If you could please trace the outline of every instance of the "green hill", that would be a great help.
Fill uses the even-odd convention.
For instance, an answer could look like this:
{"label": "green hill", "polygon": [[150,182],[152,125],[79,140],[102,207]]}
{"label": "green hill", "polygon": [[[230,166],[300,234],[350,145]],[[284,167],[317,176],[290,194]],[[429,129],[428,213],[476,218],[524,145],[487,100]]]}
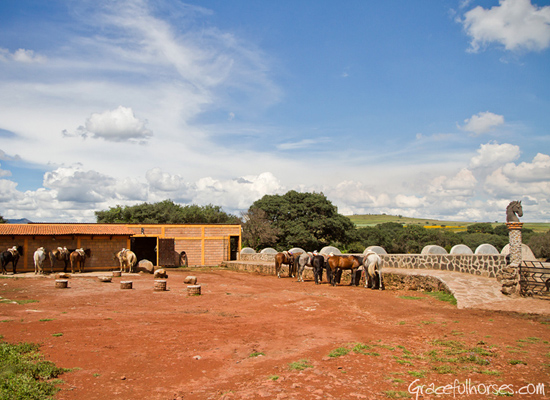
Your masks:
{"label": "green hill", "polygon": [[[469,225],[479,222],[485,222],[483,221],[470,222],[458,221],[449,221],[430,219],[413,218],[409,217],[380,214],[369,214],[367,215],[353,215],[347,216],[359,228],[363,227],[374,226],[382,223],[393,222],[405,225],[420,225],[429,228],[441,228],[456,231],[465,231]],[[535,232],[540,233],[544,233],[550,229],[550,223],[536,223],[524,222],[524,228],[531,229]],[[491,222],[493,227],[502,224]]]}

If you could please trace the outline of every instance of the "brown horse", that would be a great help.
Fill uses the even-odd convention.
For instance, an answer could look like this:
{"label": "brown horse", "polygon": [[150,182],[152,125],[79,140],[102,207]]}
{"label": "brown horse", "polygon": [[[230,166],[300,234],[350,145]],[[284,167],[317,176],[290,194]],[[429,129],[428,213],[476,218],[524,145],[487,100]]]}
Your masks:
{"label": "brown horse", "polygon": [[121,272],[125,272],[127,266],[128,268],[128,272],[133,272],[133,268],[137,261],[137,257],[136,257],[135,253],[128,249],[122,249],[122,250],[115,254],[115,258],[119,260],[120,266],[120,270]]}
{"label": "brown horse", "polygon": [[348,256],[338,255],[332,255],[328,258],[327,265],[327,275],[329,275],[329,279],[331,284],[335,287],[337,280],[339,283],[339,278],[341,274],[342,270],[351,270],[351,281],[350,285],[356,285],[360,282],[356,282],[356,273],[361,264],[357,257],[349,255]]}
{"label": "brown horse", "polygon": [[295,277],[297,264],[295,263],[295,259],[297,259],[301,253],[295,255],[287,251],[286,251],[275,254],[275,267],[278,278],[280,278],[281,266],[286,263],[289,267],[289,277]]}
{"label": "brown horse", "polygon": [[51,271],[53,274],[56,261],[63,261],[64,263],[64,272],[66,273],[67,272],[67,268],[70,261],[70,254],[73,250],[70,250],[65,247],[58,247],[49,252],[49,258],[51,267]]}
{"label": "brown horse", "polygon": [[83,248],[79,248],[81,249],[77,249],[70,254],[70,258],[71,270],[73,274],[74,272],[75,263],[80,273],[82,273],[84,269],[85,261],[86,257],[91,257],[91,250],[89,249],[84,250]]}
{"label": "brown horse", "polygon": [[7,274],[6,266],[10,261],[12,264],[12,268],[14,276],[16,273],[16,267],[20,257],[23,255],[23,246],[14,246],[8,249],[0,254],[0,261],[2,272],[2,274]]}

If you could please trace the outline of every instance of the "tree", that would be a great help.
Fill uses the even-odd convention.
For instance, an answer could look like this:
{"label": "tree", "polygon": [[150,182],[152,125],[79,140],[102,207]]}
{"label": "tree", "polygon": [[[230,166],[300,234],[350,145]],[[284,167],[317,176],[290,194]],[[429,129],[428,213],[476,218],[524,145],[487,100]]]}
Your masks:
{"label": "tree", "polygon": [[546,259],[550,258],[550,230],[543,234],[532,234],[528,242],[528,245],[531,249],[536,257]]}
{"label": "tree", "polygon": [[0,223],[7,223],[7,222],[0,214]]}
{"label": "tree", "polygon": [[252,204],[251,208],[263,210],[273,229],[277,230],[277,245],[282,249],[287,249],[291,247],[301,247],[308,250],[319,249],[328,245],[341,246],[350,243],[353,236],[354,226],[350,219],[338,213],[336,207],[321,193],[301,193],[294,191],[290,191],[283,195],[266,195]]}
{"label": "tree", "polygon": [[484,233],[493,234],[494,230],[491,223],[474,223],[476,224],[469,225],[467,228],[467,232],[470,233]]}
{"label": "tree", "polygon": [[170,200],[164,200],[164,201],[152,204],[144,203],[132,206],[120,206],[112,207],[108,210],[95,212],[96,218],[98,223],[130,223],[153,224],[157,223],[170,224],[197,223],[211,223],[240,224],[239,218],[233,215],[225,213],[220,206],[215,206],[210,204],[205,206],[191,205],[183,206],[176,204]]}
{"label": "tree", "polygon": [[242,239],[244,245],[248,246],[257,250],[267,247],[271,247],[276,246],[279,230],[271,225],[270,221],[267,217],[267,213],[261,209],[252,207],[246,212],[242,213],[243,225]]}

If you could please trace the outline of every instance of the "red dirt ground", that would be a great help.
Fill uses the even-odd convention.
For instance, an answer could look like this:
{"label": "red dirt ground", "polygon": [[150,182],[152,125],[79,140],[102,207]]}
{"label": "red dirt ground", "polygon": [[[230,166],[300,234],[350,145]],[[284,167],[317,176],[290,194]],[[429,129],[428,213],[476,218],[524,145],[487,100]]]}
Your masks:
{"label": "red dirt ground", "polygon": [[[310,280],[300,284],[294,280],[215,269],[208,271],[169,272],[168,292],[153,292],[153,276],[124,276],[104,284],[95,277],[73,276],[67,289],[56,289],[53,278],[0,279],[0,334],[6,342],[33,342],[42,344],[41,352],[58,366],[73,369],[63,375],[57,399],[385,399],[391,398],[488,399],[502,398],[493,394],[474,394],[473,389],[513,389],[515,399],[548,399],[550,390],[550,316],[475,310],[458,310],[455,306],[419,292],[377,291],[359,287],[316,285]],[[202,286],[202,296],[188,296],[183,278],[194,274]],[[366,346],[360,351],[334,357],[328,355],[338,348],[352,349],[358,342]],[[545,395],[519,394],[517,390],[534,391],[531,385],[544,384]],[[133,280],[133,290],[121,290],[119,280]],[[292,370],[291,365],[306,359],[308,367],[303,370]],[[15,304],[8,300],[39,300],[31,303]],[[429,393],[430,386],[441,391],[439,397]],[[423,395],[415,392],[421,384],[426,385]],[[452,348],[462,350],[459,354],[448,354]]]}

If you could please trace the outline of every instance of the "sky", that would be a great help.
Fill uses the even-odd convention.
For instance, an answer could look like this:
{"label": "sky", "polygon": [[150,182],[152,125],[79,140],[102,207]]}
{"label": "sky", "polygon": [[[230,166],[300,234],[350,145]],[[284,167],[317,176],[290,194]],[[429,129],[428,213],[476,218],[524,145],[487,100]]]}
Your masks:
{"label": "sky", "polygon": [[281,0],[277,1],[225,0],[180,1],[174,0],[2,0],[0,4],[0,215],[7,219],[26,218],[34,222],[96,222],[95,211],[169,199],[179,204],[216,205],[237,216],[265,195],[283,194],[290,190],[322,193],[344,214],[387,214],[460,221],[505,222],[507,205],[513,200],[522,200],[525,222],[550,222],[550,1],[536,0],[384,0]]}

